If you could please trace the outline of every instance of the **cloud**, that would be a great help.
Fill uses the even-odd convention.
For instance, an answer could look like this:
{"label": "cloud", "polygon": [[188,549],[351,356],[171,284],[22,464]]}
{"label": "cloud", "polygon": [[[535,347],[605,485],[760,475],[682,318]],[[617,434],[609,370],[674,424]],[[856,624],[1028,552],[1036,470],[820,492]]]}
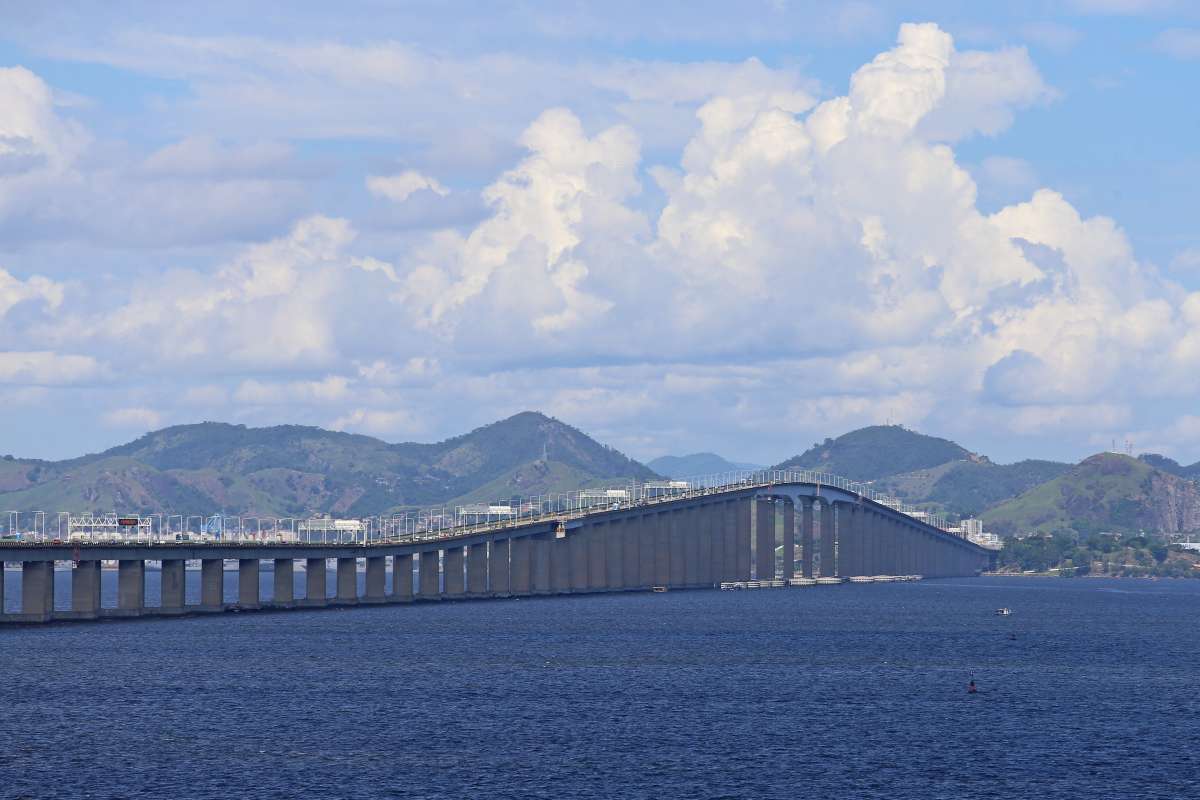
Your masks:
{"label": "cloud", "polygon": [[112,410],[103,414],[102,419],[105,425],[115,428],[128,428],[140,430],[150,430],[160,427],[162,422],[162,414],[152,409],[141,407],[126,407]]}
{"label": "cloud", "polygon": [[[870,422],[936,423],[945,434],[1044,437],[1059,428],[1082,441],[1100,431],[1129,427],[1145,401],[1187,403],[1200,388],[1200,298],[1141,262],[1115,219],[1085,216],[1018,158],[991,155],[969,171],[954,150],[963,140],[1002,132],[1020,110],[1054,97],[1025,50],[963,51],[936,24],[902,25],[895,45],[854,71],[846,94],[818,101],[801,77],[748,61],[734,68],[634,63],[604,71],[605,109],[592,94],[568,108],[554,101],[529,115],[514,139],[519,151],[480,191],[480,214],[461,225],[418,231],[363,227],[358,216],[307,215],[277,232],[114,289],[90,278],[66,293],[51,322],[27,326],[30,352],[79,352],[162,381],[138,403],[174,419],[182,403],[217,404],[246,421],[295,420],[372,433],[456,432],[529,407],[542,408],[648,451],[666,452],[705,436],[704,446],[739,454],[747,441],[760,442],[751,457],[769,460],[783,433],[805,440]],[[275,43],[262,54],[249,42],[187,39],[178,69],[223,88],[255,63],[267,78],[296,73],[298,64],[346,89],[355,114],[372,114],[357,91],[363,81],[380,91],[418,92],[439,58],[402,47],[312,49]],[[157,176],[287,170],[287,152],[190,137],[142,164]],[[373,168],[375,207],[440,200],[444,187],[423,172]],[[667,158],[643,136],[638,120],[675,119],[683,112],[680,147]],[[183,397],[163,376],[183,375],[214,392]],[[982,211],[979,198],[997,187],[1007,195]],[[511,79],[528,65],[492,62]],[[88,304],[71,305],[75,292],[90,292]],[[10,278],[25,296],[33,280]],[[546,102],[535,85],[524,102]],[[21,307],[50,308],[41,296]]]}
{"label": "cloud", "polygon": [[1192,248],[1187,248],[1176,253],[1172,258],[1169,264],[1169,268],[1172,273],[1183,275],[1189,275],[1200,272],[1200,247],[1194,247]]}
{"label": "cloud", "polygon": [[64,293],[63,285],[44,277],[35,275],[22,282],[7,271],[0,267],[0,319],[21,302],[39,301],[49,310],[55,310],[62,304]]}
{"label": "cloud", "polygon": [[1089,13],[1121,15],[1135,15],[1168,9],[1175,5],[1175,0],[1071,0],[1071,5],[1080,12]]}
{"label": "cloud", "polygon": [[450,193],[438,180],[410,170],[395,175],[387,176],[369,176],[366,181],[366,185],[371,193],[388,199],[397,203],[401,203],[408,199],[414,192],[427,190],[444,197]]}
{"label": "cloud", "polygon": [[1200,59],[1200,29],[1173,28],[1165,31],[1156,36],[1153,43],[1156,50],[1180,60],[1193,60]]}
{"label": "cloud", "polygon": [[89,383],[103,376],[101,365],[89,355],[63,354],[47,351],[20,352],[12,351],[0,351],[0,384],[50,386]]}

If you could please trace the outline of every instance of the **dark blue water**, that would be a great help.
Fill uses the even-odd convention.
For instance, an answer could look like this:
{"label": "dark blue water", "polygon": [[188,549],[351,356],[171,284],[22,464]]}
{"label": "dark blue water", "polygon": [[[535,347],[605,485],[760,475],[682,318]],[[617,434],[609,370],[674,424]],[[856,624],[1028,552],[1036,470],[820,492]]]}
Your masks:
{"label": "dark blue water", "polygon": [[[638,798],[787,797],[924,798],[1183,798],[1200,796],[1200,753],[1197,749],[1200,582],[978,579],[902,584],[749,591],[614,595],[120,622],[0,631],[0,795],[5,797]],[[1010,618],[992,614],[999,605],[1013,608]],[[972,677],[983,691],[965,694]]]}

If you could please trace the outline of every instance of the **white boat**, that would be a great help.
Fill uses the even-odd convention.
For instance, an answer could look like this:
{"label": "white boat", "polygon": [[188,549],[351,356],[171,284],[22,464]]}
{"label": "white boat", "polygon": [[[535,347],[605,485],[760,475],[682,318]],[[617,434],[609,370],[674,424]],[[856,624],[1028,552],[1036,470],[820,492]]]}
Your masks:
{"label": "white boat", "polygon": [[1008,607],[1004,607],[996,609],[995,614],[1001,616],[1009,616],[1012,612]]}

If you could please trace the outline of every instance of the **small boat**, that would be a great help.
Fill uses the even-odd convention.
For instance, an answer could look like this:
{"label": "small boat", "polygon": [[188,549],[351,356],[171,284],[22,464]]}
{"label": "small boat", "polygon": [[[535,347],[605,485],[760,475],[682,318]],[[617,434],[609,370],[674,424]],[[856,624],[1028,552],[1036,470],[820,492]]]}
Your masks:
{"label": "small boat", "polygon": [[1008,607],[1004,607],[996,609],[995,614],[999,616],[1009,616],[1012,612]]}
{"label": "small boat", "polygon": [[668,587],[664,586],[657,585],[652,587],[652,591],[655,593],[664,593],[668,591]]}

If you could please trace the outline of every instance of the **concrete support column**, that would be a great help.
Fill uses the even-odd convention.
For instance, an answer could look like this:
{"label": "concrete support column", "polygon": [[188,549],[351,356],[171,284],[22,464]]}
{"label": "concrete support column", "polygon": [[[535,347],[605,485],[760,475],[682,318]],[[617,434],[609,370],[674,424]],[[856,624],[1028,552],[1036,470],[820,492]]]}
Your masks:
{"label": "concrete support column", "polygon": [[328,605],[327,582],[327,559],[323,558],[306,558],[306,595],[303,605],[308,606],[322,607]]}
{"label": "concrete support column", "polygon": [[587,538],[588,554],[588,591],[593,592],[604,591],[607,587],[607,553],[606,540],[608,533],[608,524],[599,524],[589,526]]}
{"label": "concrete support column", "polygon": [[775,504],[772,499],[758,498],[755,505],[755,546],[756,564],[755,579],[760,580],[775,580],[775,557]]}
{"label": "concrete support column", "polygon": [[606,524],[604,528],[605,559],[606,569],[604,587],[611,591],[617,591],[624,588],[625,580],[625,560],[624,556],[625,534],[625,525],[623,521],[613,521]]}
{"label": "concrete support column", "polygon": [[551,544],[551,582],[553,592],[559,594],[569,593],[573,590],[572,571],[572,563],[582,535],[582,531],[576,530],[571,532],[568,536],[560,537],[557,534]]}
{"label": "concrete support column", "polygon": [[725,502],[721,510],[722,565],[720,581],[733,581],[738,579],[738,523],[737,519],[739,508],[738,502]]}
{"label": "concrete support column", "polygon": [[795,515],[794,504],[786,499],[782,504],[782,579],[791,580],[794,574],[795,550]]}
{"label": "concrete support column", "polygon": [[145,563],[142,559],[118,560],[118,610],[122,616],[138,616],[144,612],[145,604]]}
{"label": "concrete support column", "polygon": [[295,563],[293,558],[275,558],[273,565],[273,579],[272,604],[288,607],[295,605]]}
{"label": "concrete support column", "polygon": [[642,525],[640,519],[625,519],[621,525],[623,542],[622,546],[623,568],[623,588],[630,589],[644,587],[649,584],[643,582],[642,557],[641,544]]}
{"label": "concrete support column", "polygon": [[820,511],[820,577],[836,576],[835,542],[836,530],[835,514],[833,504],[823,499]]}
{"label": "concrete support column", "polygon": [[671,582],[671,512],[653,514],[650,518],[653,532],[654,544],[654,570],[653,585],[662,586],[669,586]]}
{"label": "concrete support column", "polygon": [[802,560],[802,577],[807,578],[812,578],[816,576],[815,567],[816,561],[814,527],[814,517],[813,500],[804,497],[801,501],[801,538]]}
{"label": "concrete support column", "polygon": [[419,558],[418,597],[425,600],[440,599],[439,550],[421,552]]}
{"label": "concrete support column", "polygon": [[494,596],[503,597],[509,596],[511,592],[510,567],[510,539],[499,539],[489,543],[488,550],[489,590]]}
{"label": "concrete support column", "polygon": [[529,537],[519,537],[511,540],[510,549],[510,591],[513,596],[528,596],[532,590],[532,550]]}
{"label": "concrete support column", "polygon": [[260,560],[256,558],[239,559],[238,592],[238,605],[243,608],[257,609],[261,606],[260,589]]}
{"label": "concrete support column", "polygon": [[[72,571],[72,610],[75,617],[83,619],[94,619],[98,617],[101,607],[101,562],[97,560],[78,561]],[[0,585],[0,593],[4,587]]]}
{"label": "concrete support column", "polygon": [[681,587],[686,585],[686,545],[685,541],[687,521],[685,511],[677,509],[666,514],[669,534],[669,585],[673,587]]}
{"label": "concrete support column", "polygon": [[5,605],[5,563],[0,556],[0,618],[3,618],[6,612]]}
{"label": "concrete support column", "polygon": [[444,551],[443,569],[444,575],[444,595],[451,597],[462,597],[465,593],[465,546],[456,546]]}
{"label": "concrete support column", "polygon": [[382,603],[386,601],[386,575],[387,569],[386,556],[372,556],[366,558],[365,593],[364,602],[373,603]]}
{"label": "concrete support column", "polygon": [[392,593],[391,597],[394,602],[410,602],[413,597],[413,558],[412,553],[392,556]]}
{"label": "concrete support column", "polygon": [[681,511],[681,521],[683,528],[684,552],[684,568],[683,581],[685,586],[698,586],[700,582],[700,558],[699,507],[692,507]]}
{"label": "concrete support column", "polygon": [[28,621],[47,622],[51,620],[53,614],[54,586],[54,565],[52,561],[22,562],[22,617]]}
{"label": "concrete support column", "polygon": [[649,588],[657,583],[657,515],[649,514],[639,517],[630,524],[636,528],[638,541],[637,546],[639,555],[638,560],[638,585],[642,588]]}
{"label": "concrete support column", "polygon": [[355,558],[339,558],[337,562],[337,604],[353,606],[359,602],[359,560]]}
{"label": "concrete support column", "polygon": [[588,575],[588,529],[581,527],[569,531],[566,541],[569,560],[569,587],[572,592],[586,592],[589,586]]}
{"label": "concrete support column", "polygon": [[160,578],[160,612],[164,614],[179,614],[184,611],[186,582],[185,561],[181,559],[163,559],[161,563]]}
{"label": "concrete support column", "polygon": [[224,606],[224,564],[223,559],[202,559],[201,564],[201,609],[213,611],[221,610]]}
{"label": "concrete support column", "polygon": [[467,552],[467,595],[474,597],[482,597],[488,595],[488,547],[486,543],[477,543],[470,546]]}
{"label": "concrete support column", "polygon": [[712,525],[713,505],[695,506],[692,513],[693,526],[692,535],[696,542],[696,553],[697,557],[694,581],[695,586],[710,587],[714,584],[712,566],[712,540],[711,531]]}
{"label": "concrete support column", "polygon": [[752,529],[753,500],[748,498],[735,501],[735,549],[737,564],[735,580],[743,581],[751,579]]}
{"label": "concrete support column", "polygon": [[551,533],[532,537],[530,544],[532,552],[532,591],[536,594],[548,594],[552,591],[550,583],[550,550],[555,534]]}
{"label": "concrete support column", "polygon": [[856,503],[846,503],[839,507],[838,558],[839,574],[845,576],[856,576],[862,574],[861,555],[861,538],[859,528],[860,511]]}

